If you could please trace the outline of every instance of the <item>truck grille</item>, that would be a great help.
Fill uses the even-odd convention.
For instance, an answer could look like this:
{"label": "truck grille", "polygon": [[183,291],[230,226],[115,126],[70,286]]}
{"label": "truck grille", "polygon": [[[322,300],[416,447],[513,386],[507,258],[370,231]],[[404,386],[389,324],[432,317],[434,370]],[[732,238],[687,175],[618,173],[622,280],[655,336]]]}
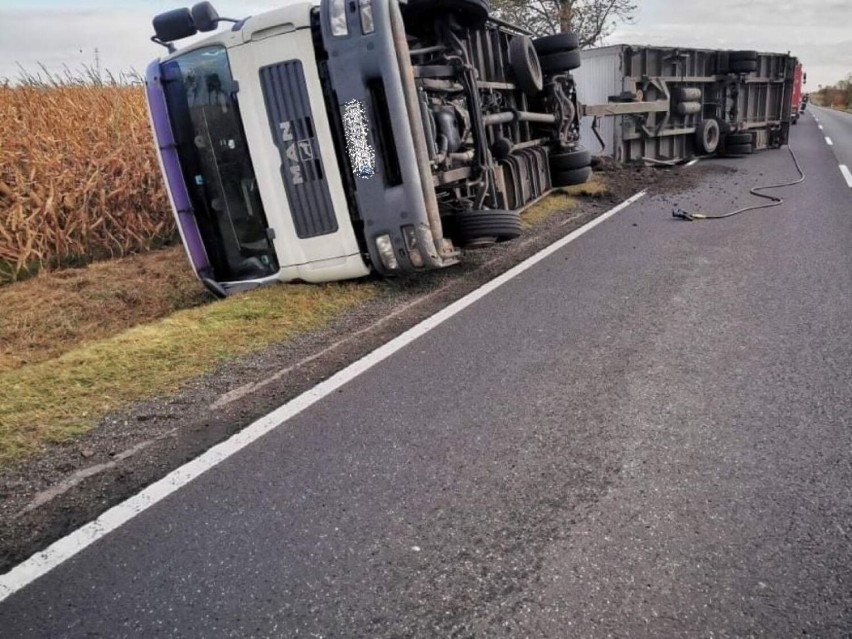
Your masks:
{"label": "truck grille", "polygon": [[314,127],[314,123],[302,63],[296,59],[264,67],[259,72],[272,135],[281,157],[281,174],[298,238],[311,238],[336,232],[338,228]]}

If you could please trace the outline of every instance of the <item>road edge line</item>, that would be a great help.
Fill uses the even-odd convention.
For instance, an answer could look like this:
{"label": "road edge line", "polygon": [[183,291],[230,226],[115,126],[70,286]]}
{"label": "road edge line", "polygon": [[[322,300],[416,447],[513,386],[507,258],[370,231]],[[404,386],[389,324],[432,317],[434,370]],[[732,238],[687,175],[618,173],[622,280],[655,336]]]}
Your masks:
{"label": "road edge line", "polygon": [[129,498],[106,511],[97,518],[62,538],[0,576],[0,603],[77,554],[241,450],[397,352],[564,247],[642,198],[648,192],[643,190],[530,257],[514,267],[431,316],[314,387],[281,406]]}
{"label": "road edge line", "polygon": [[847,184],[852,189],[852,173],[847,165],[839,165],[840,170],[847,183]]}

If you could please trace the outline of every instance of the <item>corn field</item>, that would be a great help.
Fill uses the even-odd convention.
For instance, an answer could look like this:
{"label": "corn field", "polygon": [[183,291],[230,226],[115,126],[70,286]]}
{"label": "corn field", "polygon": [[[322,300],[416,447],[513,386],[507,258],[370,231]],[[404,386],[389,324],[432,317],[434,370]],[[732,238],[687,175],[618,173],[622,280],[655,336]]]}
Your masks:
{"label": "corn field", "polygon": [[152,144],[143,88],[112,80],[105,82],[66,76],[28,77],[14,86],[0,82],[0,285],[36,272],[125,255],[169,243],[176,234]]}

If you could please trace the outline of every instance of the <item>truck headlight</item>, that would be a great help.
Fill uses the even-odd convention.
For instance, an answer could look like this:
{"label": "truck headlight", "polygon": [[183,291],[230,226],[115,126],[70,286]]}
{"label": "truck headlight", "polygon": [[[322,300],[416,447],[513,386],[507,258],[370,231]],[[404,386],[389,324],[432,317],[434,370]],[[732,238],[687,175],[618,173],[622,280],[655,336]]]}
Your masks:
{"label": "truck headlight", "polygon": [[402,228],[408,250],[410,261],[415,268],[422,268],[424,265],[424,261],[423,256],[419,248],[415,231],[414,226],[406,226]]}
{"label": "truck headlight", "polygon": [[376,246],[382,262],[385,268],[392,271],[399,269],[399,264],[394,251],[393,243],[389,234],[386,234],[376,237]]}
{"label": "truck headlight", "polygon": [[347,4],[346,0],[331,0],[329,16],[331,32],[335,36],[344,36],[349,34],[346,14]]}
{"label": "truck headlight", "polygon": [[359,0],[362,31],[364,35],[375,32],[375,27],[373,17],[373,13],[372,0]]}

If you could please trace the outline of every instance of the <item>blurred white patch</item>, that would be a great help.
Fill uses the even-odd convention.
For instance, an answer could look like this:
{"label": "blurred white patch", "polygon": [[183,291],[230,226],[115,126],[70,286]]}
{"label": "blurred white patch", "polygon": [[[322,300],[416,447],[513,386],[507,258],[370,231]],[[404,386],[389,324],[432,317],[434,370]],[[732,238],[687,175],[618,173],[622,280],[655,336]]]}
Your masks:
{"label": "blurred white patch", "polygon": [[348,155],[355,175],[363,179],[368,179],[374,176],[376,163],[375,150],[368,142],[368,122],[364,104],[358,100],[351,100],[344,105],[343,123]]}

